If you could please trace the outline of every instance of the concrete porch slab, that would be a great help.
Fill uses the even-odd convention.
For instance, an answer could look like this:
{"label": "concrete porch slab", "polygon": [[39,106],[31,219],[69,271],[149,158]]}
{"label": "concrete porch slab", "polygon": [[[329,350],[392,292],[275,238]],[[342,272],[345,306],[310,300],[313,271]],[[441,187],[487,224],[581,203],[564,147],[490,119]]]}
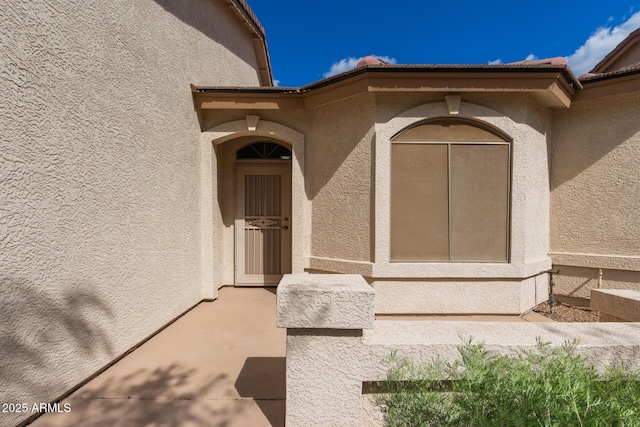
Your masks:
{"label": "concrete porch slab", "polygon": [[67,413],[48,413],[35,420],[31,427],[84,425],[89,426],[217,426],[232,427],[236,426],[277,427],[284,426],[285,396],[285,364],[286,330],[276,328],[276,305],[275,288],[222,288],[216,301],[202,303],[61,402],[71,404],[71,411]]}

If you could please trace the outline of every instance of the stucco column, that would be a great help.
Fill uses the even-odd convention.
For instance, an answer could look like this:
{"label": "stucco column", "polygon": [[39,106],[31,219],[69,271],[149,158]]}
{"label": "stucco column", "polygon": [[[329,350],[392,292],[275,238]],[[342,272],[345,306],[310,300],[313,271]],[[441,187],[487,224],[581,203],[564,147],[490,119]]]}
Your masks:
{"label": "stucco column", "polygon": [[362,399],[362,377],[356,373],[362,346],[363,329],[374,328],[374,291],[360,275],[286,275],[279,284],[277,292],[277,327],[287,328],[286,411],[286,427],[317,426],[337,426],[344,427],[361,425]]}

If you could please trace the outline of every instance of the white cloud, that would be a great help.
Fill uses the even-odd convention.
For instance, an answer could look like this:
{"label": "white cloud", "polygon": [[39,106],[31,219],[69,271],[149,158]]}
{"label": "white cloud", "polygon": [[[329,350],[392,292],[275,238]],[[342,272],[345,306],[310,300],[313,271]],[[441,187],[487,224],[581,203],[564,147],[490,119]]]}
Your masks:
{"label": "white cloud", "polygon": [[357,64],[361,58],[348,57],[350,58],[344,58],[337,62],[333,64],[329,70],[322,75],[326,78],[335,75],[354,68]]}
{"label": "white cloud", "polygon": [[[347,57],[349,58],[344,58],[337,62],[333,64],[329,70],[323,74],[323,77],[326,78],[355,68],[358,63],[363,57]],[[388,56],[371,55],[381,60],[392,64],[396,64],[396,59]]]}
{"label": "white cloud", "polygon": [[610,27],[603,27],[599,28],[586,40],[584,44],[571,55],[566,58],[571,68],[575,74],[579,76],[588,72],[633,31],[640,27],[640,12],[636,12],[627,20],[621,24],[612,28]]}
{"label": "white cloud", "polygon": [[[495,59],[497,60],[488,61],[488,65],[496,65],[503,64],[503,61],[499,58]],[[533,61],[538,59],[537,56],[532,53],[525,58],[526,61]]]}
{"label": "white cloud", "polygon": [[622,19],[624,20],[628,20],[627,19],[628,14],[633,14],[634,10],[634,6],[631,6],[628,12],[624,15]]}
{"label": "white cloud", "polygon": [[273,79],[273,85],[274,87],[278,87],[280,82],[279,80],[275,79]]}

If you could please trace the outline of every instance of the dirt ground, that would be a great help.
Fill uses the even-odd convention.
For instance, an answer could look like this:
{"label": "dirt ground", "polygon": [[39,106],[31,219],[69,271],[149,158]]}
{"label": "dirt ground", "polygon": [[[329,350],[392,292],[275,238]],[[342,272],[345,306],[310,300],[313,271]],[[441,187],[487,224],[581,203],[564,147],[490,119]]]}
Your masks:
{"label": "dirt ground", "polygon": [[533,311],[558,322],[599,322],[599,312],[596,310],[592,310],[587,307],[579,307],[557,302],[553,304],[553,312],[550,313],[548,302],[544,302],[533,309]]}

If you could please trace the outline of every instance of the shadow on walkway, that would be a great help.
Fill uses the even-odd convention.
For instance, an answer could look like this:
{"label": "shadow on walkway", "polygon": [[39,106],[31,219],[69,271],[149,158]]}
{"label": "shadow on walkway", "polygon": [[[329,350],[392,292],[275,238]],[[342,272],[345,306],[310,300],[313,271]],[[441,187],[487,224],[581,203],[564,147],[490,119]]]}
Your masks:
{"label": "shadow on walkway", "polygon": [[276,328],[276,297],[271,291],[260,288],[222,288],[217,300],[200,304],[62,401],[71,405],[71,411],[67,413],[48,413],[35,420],[32,427],[94,426],[101,427],[121,426],[190,427],[210,426],[219,427],[283,427],[284,423],[286,330]]}
{"label": "shadow on walkway", "polygon": [[235,383],[235,387],[241,397],[252,397],[273,427],[284,427],[285,423],[285,399],[286,357],[248,357]]}

